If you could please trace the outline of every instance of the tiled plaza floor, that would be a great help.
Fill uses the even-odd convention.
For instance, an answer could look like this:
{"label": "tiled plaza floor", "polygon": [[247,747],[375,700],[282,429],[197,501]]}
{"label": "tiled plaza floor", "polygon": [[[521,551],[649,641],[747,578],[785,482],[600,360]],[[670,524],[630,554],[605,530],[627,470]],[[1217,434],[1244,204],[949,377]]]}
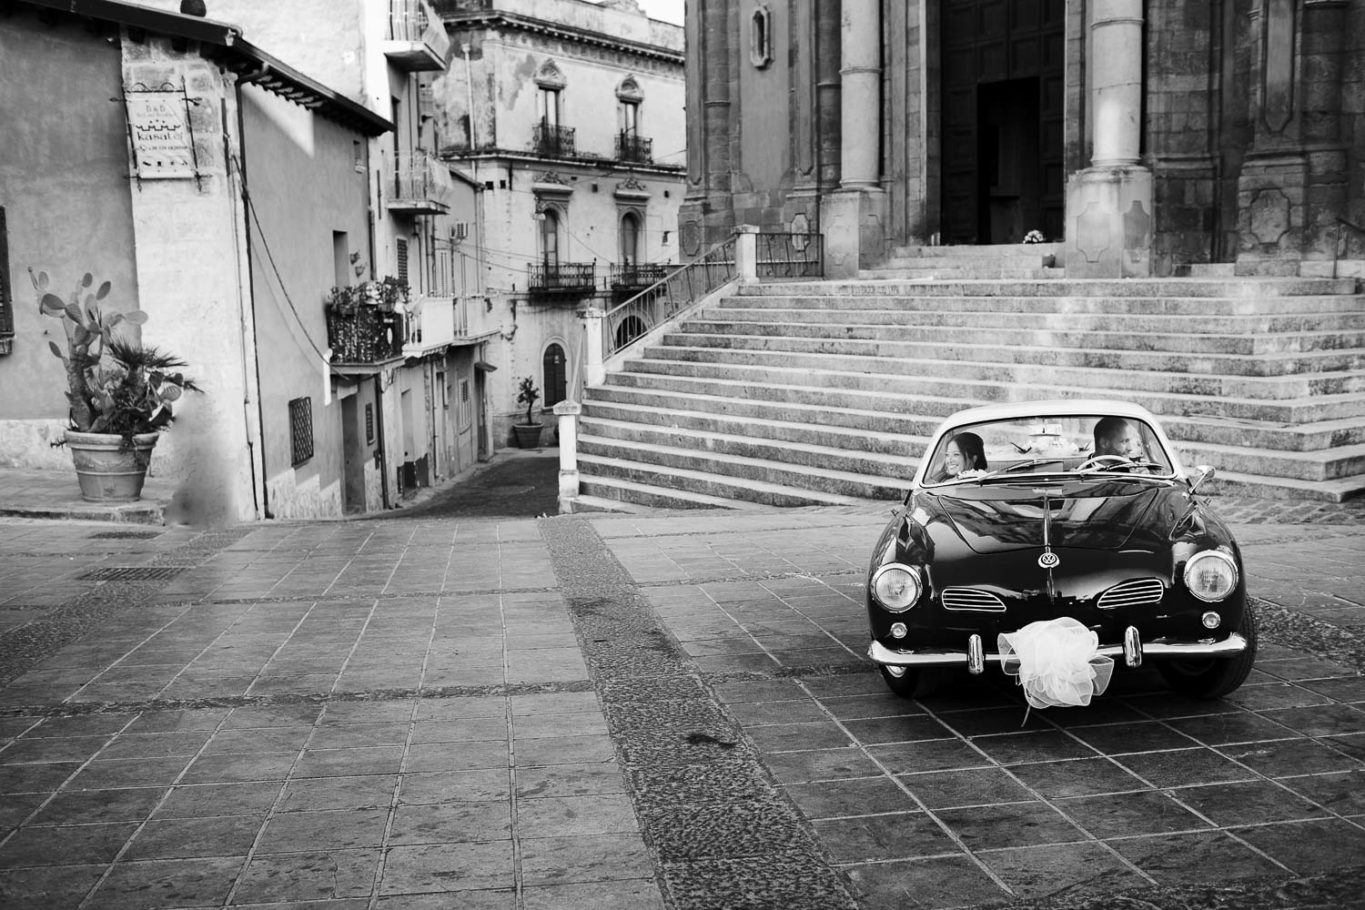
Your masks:
{"label": "tiled plaza floor", "polygon": [[863,659],[862,572],[886,508],[529,520],[377,521],[255,526],[215,532],[118,526],[0,519],[0,907],[641,908],[945,908],[1046,899],[1075,902],[1130,889],[1154,907],[1207,907],[1181,888],[1270,885],[1265,907],[1311,906],[1282,883],[1329,876],[1327,906],[1350,906],[1365,880],[1365,690],[1359,636],[1365,605],[1365,524],[1347,513],[1313,525],[1266,523],[1251,509],[1237,525],[1266,637],[1251,681],[1215,703],[1174,698],[1150,672],[1123,675],[1089,708],[1029,712],[1008,684],[965,680],[921,702],[892,698]]}

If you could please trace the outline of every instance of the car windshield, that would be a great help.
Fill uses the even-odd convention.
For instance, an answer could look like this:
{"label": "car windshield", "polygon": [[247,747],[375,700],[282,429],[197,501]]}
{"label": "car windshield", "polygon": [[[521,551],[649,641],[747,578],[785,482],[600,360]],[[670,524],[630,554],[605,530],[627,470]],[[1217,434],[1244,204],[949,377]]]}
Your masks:
{"label": "car windshield", "polygon": [[1130,476],[1171,476],[1174,464],[1149,424],[1140,419],[1110,415],[1060,416],[1037,417],[983,422],[961,426],[944,435],[929,455],[925,483],[937,484],[1036,474],[1105,472]]}

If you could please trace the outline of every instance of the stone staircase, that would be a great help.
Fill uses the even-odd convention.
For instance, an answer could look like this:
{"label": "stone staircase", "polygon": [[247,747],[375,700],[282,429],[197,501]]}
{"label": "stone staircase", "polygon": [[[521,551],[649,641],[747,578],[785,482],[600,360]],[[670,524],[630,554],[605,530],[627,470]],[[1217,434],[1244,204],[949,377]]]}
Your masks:
{"label": "stone staircase", "polygon": [[1068,397],[1114,397],[1136,402],[1158,414],[1186,464],[1218,467],[1217,491],[1334,502],[1365,493],[1365,300],[1354,279],[1240,278],[1218,273],[1154,280],[1067,280],[1040,259],[1053,253],[1043,245],[1021,260],[973,247],[970,255],[939,248],[900,252],[886,267],[857,280],[753,284],[689,317],[586,393],[579,433],[579,461],[585,504],[635,503],[664,508],[842,505],[901,498],[929,435],[945,415],[990,402]]}

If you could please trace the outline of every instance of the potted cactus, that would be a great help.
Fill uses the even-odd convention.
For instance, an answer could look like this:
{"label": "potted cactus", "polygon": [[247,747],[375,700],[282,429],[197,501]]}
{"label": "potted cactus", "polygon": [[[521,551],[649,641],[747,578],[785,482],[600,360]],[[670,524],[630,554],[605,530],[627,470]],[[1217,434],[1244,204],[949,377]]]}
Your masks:
{"label": "potted cactus", "polygon": [[50,283],[48,273],[30,271],[41,314],[61,320],[66,338],[66,349],[51,341],[50,348],[65,366],[70,425],[63,440],[71,452],[84,500],[100,502],[136,501],[140,496],[151,454],[160,434],[173,421],[173,406],[186,390],[200,391],[197,385],[177,370],[186,365],[183,360],[118,331],[122,326],[140,326],[146,322],[146,314],[138,311],[128,313],[106,312],[99,306],[112,289],[107,280],[95,288],[93,276],[86,272],[66,301],[48,290]]}
{"label": "potted cactus", "polygon": [[534,405],[540,398],[540,393],[531,376],[525,376],[520,380],[516,402],[526,408],[526,419],[524,423],[513,425],[514,437],[518,448],[534,448],[540,445],[542,426],[535,418]]}

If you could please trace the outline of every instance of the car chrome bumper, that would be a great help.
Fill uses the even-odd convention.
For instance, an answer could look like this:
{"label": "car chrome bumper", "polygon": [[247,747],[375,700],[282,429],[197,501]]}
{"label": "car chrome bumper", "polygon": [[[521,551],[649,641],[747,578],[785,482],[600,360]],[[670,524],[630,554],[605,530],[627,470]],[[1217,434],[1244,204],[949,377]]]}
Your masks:
{"label": "car chrome bumper", "polygon": [[[1136,628],[1131,626],[1126,629],[1124,644],[1098,647],[1096,654],[1115,658],[1122,657],[1128,667],[1139,667],[1147,656],[1163,659],[1230,657],[1247,650],[1247,640],[1234,632],[1224,639],[1215,641],[1172,642],[1161,641],[1141,642]],[[987,663],[1000,663],[1002,659],[998,652],[985,652],[980,634],[971,634],[967,650],[928,649],[916,651],[902,651],[889,648],[873,640],[869,647],[867,656],[880,665],[896,667],[966,666],[969,672],[980,674]]]}

